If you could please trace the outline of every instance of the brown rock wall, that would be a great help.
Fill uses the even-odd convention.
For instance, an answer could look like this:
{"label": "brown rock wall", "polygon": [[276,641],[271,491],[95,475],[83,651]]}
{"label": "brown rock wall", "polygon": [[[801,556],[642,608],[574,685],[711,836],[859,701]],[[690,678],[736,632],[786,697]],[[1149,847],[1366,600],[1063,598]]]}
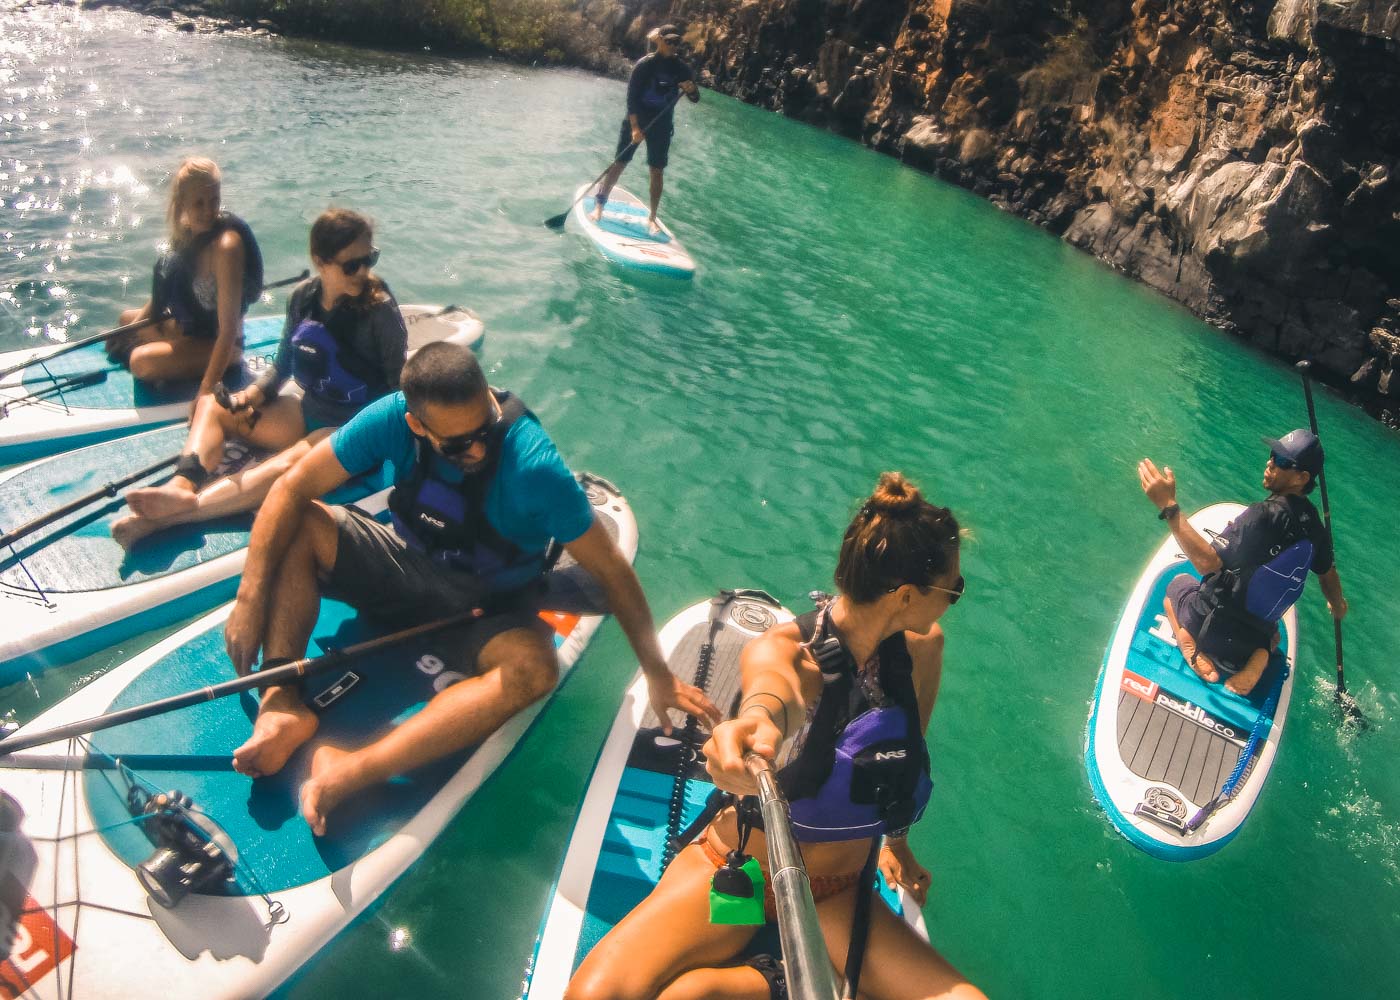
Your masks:
{"label": "brown rock wall", "polygon": [[1072,0],[1067,6],[1020,0],[590,0],[590,9],[609,10],[615,41],[638,54],[647,28],[664,20],[681,24],[707,84],[747,101],[833,129],[967,187],[1058,234],[1272,352],[1313,358],[1336,382],[1348,381],[1374,411],[1400,408],[1400,380],[1389,377],[1400,356],[1400,105],[1400,0]]}

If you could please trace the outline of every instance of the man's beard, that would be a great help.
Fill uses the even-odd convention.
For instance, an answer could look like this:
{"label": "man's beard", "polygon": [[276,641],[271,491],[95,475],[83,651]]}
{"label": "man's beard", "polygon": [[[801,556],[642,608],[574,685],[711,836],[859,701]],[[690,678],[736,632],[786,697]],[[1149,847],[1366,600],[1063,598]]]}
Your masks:
{"label": "man's beard", "polygon": [[480,460],[472,461],[461,458],[448,458],[449,463],[465,475],[470,476],[479,474],[485,471],[491,460],[492,456],[489,451]]}

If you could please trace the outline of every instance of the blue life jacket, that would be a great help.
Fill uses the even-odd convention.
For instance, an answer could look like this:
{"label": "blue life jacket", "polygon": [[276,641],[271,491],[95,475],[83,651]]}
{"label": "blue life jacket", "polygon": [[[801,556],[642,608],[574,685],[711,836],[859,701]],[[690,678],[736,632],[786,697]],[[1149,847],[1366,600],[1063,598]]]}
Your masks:
{"label": "blue life jacket", "polygon": [[300,321],[291,338],[291,375],[306,393],[320,398],[332,404],[361,406],[387,392],[389,387],[380,379],[372,379],[361,373],[369,367],[353,356],[353,352],[345,348],[328,327],[320,321],[309,317]]}
{"label": "blue life jacket", "polygon": [[230,228],[239,234],[244,251],[244,264],[241,309],[243,315],[260,298],[264,280],[264,266],[259,246],[251,229],[243,219],[230,213],[220,213],[211,229],[197,237],[181,251],[164,253],[157,261],[154,270],[152,288],[152,307],[155,315],[168,311],[179,324],[185,335],[211,339],[217,336],[218,326],[217,307],[211,308],[200,303],[193,287],[199,254]]}
{"label": "blue life jacket", "polygon": [[1271,637],[1278,622],[1302,595],[1313,560],[1315,550],[1289,500],[1285,497],[1284,502],[1288,514],[1282,534],[1265,550],[1256,553],[1250,563],[1233,569],[1223,569],[1210,589],[1217,607],[1222,608],[1234,623],[1232,631],[1243,630],[1262,645]]}
{"label": "blue life jacket", "polygon": [[805,740],[794,759],[779,772],[779,780],[789,803],[793,830],[800,840],[811,842],[855,840],[905,830],[922,816],[932,792],[929,756],[912,676],[913,664],[902,632],[886,638],[878,648],[880,687],[893,704],[875,708],[859,685],[855,661],[831,628],[829,605],[795,619],[803,639],[821,669],[824,687]]}
{"label": "blue life jacket", "polygon": [[[449,568],[481,577],[488,582],[508,569],[521,576],[540,575],[548,568],[547,552],[528,552],[499,533],[486,516],[485,501],[496,472],[501,447],[511,426],[524,415],[534,416],[517,397],[508,392],[492,390],[501,411],[487,442],[489,466],[455,484],[434,475],[436,452],[426,439],[415,437],[414,467],[409,480],[395,487],[388,501],[395,530],[410,547],[426,553]],[[520,572],[527,568],[535,570],[533,574]]]}

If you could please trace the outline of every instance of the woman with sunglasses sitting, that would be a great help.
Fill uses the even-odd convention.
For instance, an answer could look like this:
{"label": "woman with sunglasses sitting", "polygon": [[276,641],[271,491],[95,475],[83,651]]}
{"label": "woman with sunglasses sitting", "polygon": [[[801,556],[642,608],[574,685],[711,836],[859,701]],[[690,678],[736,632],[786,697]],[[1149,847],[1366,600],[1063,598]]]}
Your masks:
{"label": "woman with sunglasses sitting", "polygon": [[[742,690],[737,717],[717,725],[704,748],[707,770],[721,791],[691,829],[704,831],[677,854],[650,895],[608,933],[581,964],[565,996],[569,999],[714,997],[764,999],[786,996],[783,964],[769,955],[742,958],[759,927],[712,923],[710,895],[720,869],[738,867],[749,854],[766,870],[768,855],[745,754],[754,753],[776,761],[832,962],[852,973],[848,955],[863,954],[858,995],[876,1000],[983,997],[982,993],[884,904],[871,898],[876,866],[923,905],[930,877],[906,843],[907,829],[923,812],[932,790],[924,735],[942,675],[943,633],[937,621],[962,596],[958,524],[949,509],[932,505],[900,473],[886,472],[845,532],[835,576],[840,595],[825,600],[816,611],[775,627],[746,647],[741,658]],[[773,893],[764,885],[765,917],[775,919]],[[853,757],[870,764],[857,778],[848,762]]]}
{"label": "woman with sunglasses sitting", "polygon": [[[172,525],[224,516],[257,508],[274,481],[314,445],[372,401],[398,388],[406,351],[407,331],[394,296],[372,269],[379,256],[369,219],[349,209],[331,208],[317,217],[310,231],[310,256],[318,274],[296,288],[289,299],[283,336],[273,363],[252,386],[233,394],[211,393],[198,399],[184,451],[177,462],[175,476],[164,486],[135,489],[125,495],[132,514],[113,523],[112,533],[126,547],[150,533]],[[208,485],[230,439],[240,440],[260,450],[281,452],[270,460]],[[304,390],[301,398],[278,392],[290,377]]]}

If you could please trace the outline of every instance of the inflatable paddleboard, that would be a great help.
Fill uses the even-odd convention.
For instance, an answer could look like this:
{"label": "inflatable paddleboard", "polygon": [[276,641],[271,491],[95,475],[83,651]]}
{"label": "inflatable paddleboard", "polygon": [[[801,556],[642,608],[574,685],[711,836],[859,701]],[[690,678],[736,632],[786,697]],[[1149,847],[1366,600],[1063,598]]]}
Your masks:
{"label": "inflatable paddleboard", "polygon": [[[1259,797],[1275,758],[1291,698],[1296,644],[1296,614],[1291,608],[1279,623],[1282,642],[1249,697],[1235,695],[1221,683],[1207,684],[1184,661],[1162,607],[1168,583],[1182,572],[1200,578],[1170,535],[1153,557],[1133,591],[1109,645],[1097,686],[1087,732],[1086,764],[1093,792],[1118,831],[1139,848],[1163,860],[1190,861],[1215,853],[1235,836]],[[1189,523],[1208,537],[1221,532],[1245,507],[1221,502],[1192,515]],[[1193,829],[1201,810],[1220,795],[1219,804]]]}
{"label": "inflatable paddleboard", "polygon": [[[256,702],[246,693],[16,754],[0,767],[0,781],[25,815],[20,831],[37,854],[15,948],[0,966],[0,981],[27,998],[259,997],[274,989],[370,905],[415,861],[514,747],[543,707],[543,700],[518,714],[480,745],[358,795],[332,814],[327,837],[315,837],[299,814],[298,791],[308,772],[310,751],[303,747],[277,776],[253,781],[230,770],[229,755],[250,733]],[[442,631],[368,654],[311,681],[307,691],[321,717],[319,738],[341,746],[361,746],[414,713],[436,692],[461,677],[460,633]],[[231,679],[221,627],[232,606],[225,606],[86,686],[29,724],[33,731]],[[144,824],[132,822],[127,800],[131,786],[141,795],[177,790],[190,797],[219,841],[237,851],[236,880],[219,894],[192,893],[167,909],[144,889],[136,868],[156,851]],[[551,574],[544,619],[553,626],[562,683],[602,622],[601,592],[595,582],[566,556]],[[630,561],[638,546],[636,523],[624,498],[604,479],[582,476],[595,512]],[[400,625],[375,626],[338,602],[324,600],[310,653],[342,647]]]}
{"label": "inflatable paddleboard", "polygon": [[[153,386],[136,381],[128,370],[108,360],[100,345],[95,345],[47,360],[43,351],[23,350],[0,354],[0,370],[33,359],[32,364],[0,381],[0,465],[25,462],[187,418],[197,387],[195,382],[174,382]],[[238,375],[225,381],[233,389],[243,388],[256,379],[273,360],[284,324],[283,317],[264,316],[245,319],[243,360]],[[424,333],[435,327],[453,326],[452,334],[471,344],[474,336],[478,341],[485,330],[479,318],[468,309],[402,305],[412,344],[417,324],[427,323]],[[436,330],[430,339],[441,339],[449,335]]]}
{"label": "inflatable paddleboard", "polygon": [[[646,682],[640,671],[628,690],[593,770],[526,977],[525,999],[558,1000],[577,966],[604,935],[654,888],[669,857],[667,839],[685,829],[700,812],[712,790],[700,751],[709,734],[701,730],[688,740],[683,736],[685,716],[672,712],[673,737],[663,736],[657,715],[649,707]],[[658,638],[672,673],[702,688],[718,707],[732,714],[740,694],[739,656],[745,644],[771,627],[794,617],[769,595],[756,591],[733,591],[689,607],[668,621]],[[904,891],[892,892],[878,876],[882,899],[926,940],[928,935],[919,909]],[[775,924],[757,934],[750,953],[780,954]],[[707,644],[711,647],[705,676],[701,676],[702,655]],[[683,804],[677,817],[670,817],[672,801]]]}
{"label": "inflatable paddleboard", "polygon": [[595,222],[592,217],[596,202],[592,196],[582,197],[588,186],[584,185],[575,192],[576,199],[580,199],[573,210],[573,216],[580,229],[591,239],[605,258],[613,263],[639,270],[685,278],[693,277],[695,270],[695,262],[666,225],[658,220],[660,231],[651,234],[648,224],[649,206],[619,185],[612,189],[601,220]]}
{"label": "inflatable paddleboard", "polygon": [[[89,506],[25,538],[0,556],[0,686],[113,645],[141,632],[170,624],[232,598],[243,564],[253,515],[245,514],[171,528],[146,537],[127,552],[111,538],[111,523],[128,512],[121,496]],[[100,444],[32,463],[0,475],[0,530],[10,530],[122,476],[181,451],[188,429],[184,424],[131,436],[116,447]],[[467,309],[409,306],[403,308],[409,334],[409,354],[431,341],[446,340],[478,349],[485,333],[480,320]],[[377,477],[353,480],[329,497],[333,503],[357,502],[373,515],[384,509],[390,483]],[[232,442],[216,475],[227,475],[262,461],[267,456]],[[150,478],[152,484],[169,475],[168,469]],[[300,392],[290,380],[283,392]]]}

